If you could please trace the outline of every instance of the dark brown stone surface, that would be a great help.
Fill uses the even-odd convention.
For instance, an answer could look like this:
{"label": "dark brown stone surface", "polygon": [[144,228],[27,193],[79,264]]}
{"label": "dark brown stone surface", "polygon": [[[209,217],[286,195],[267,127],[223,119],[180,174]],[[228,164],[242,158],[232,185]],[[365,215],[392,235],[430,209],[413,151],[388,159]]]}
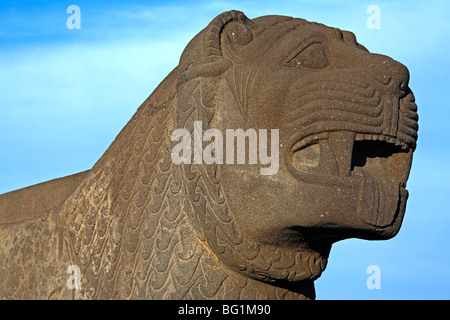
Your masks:
{"label": "dark brown stone surface", "polygon": [[17,223],[29,219],[44,215],[59,205],[71,195],[88,173],[87,171],[61,178],[56,179],[28,187],[14,191],[6,193],[0,196],[0,224]]}
{"label": "dark brown stone surface", "polygon": [[[45,185],[28,189],[33,199],[43,199],[41,205],[31,204],[23,197],[28,213],[7,194],[0,197],[0,297],[6,299],[26,298],[141,299],[314,299],[314,282],[324,270],[332,243],[347,238],[388,239],[396,235],[402,222],[408,194],[405,188],[417,139],[417,109],[409,84],[408,68],[388,57],[370,53],[358,43],[352,33],[291,17],[267,16],[250,20],[242,12],[230,11],[218,16],[187,45],[177,66],[141,106],[93,168],[52,199]],[[228,129],[255,130],[260,140],[264,128],[270,133],[268,152],[278,156],[278,163],[264,164],[259,143],[259,162],[252,164],[250,146],[243,165],[226,162],[208,164],[196,158],[181,164],[174,163],[173,150],[179,141],[170,141],[174,130],[183,129],[195,138],[199,120],[204,134],[213,128],[224,136]],[[68,266],[77,266],[81,272],[79,288],[70,288]],[[277,129],[279,140],[271,140],[275,135]]]}

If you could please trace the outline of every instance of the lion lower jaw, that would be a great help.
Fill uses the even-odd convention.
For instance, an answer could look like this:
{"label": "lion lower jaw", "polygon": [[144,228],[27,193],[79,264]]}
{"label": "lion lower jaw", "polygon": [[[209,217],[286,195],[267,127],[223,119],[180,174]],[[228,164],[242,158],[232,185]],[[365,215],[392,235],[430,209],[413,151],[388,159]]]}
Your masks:
{"label": "lion lower jaw", "polygon": [[[303,251],[287,248],[277,248],[270,246],[261,246],[256,257],[249,259],[244,257],[238,253],[233,254],[233,259],[223,254],[219,254],[218,256],[225,266],[230,269],[253,279],[277,286],[285,287],[286,286],[293,286],[307,280],[313,281],[320,277],[327,264],[327,258],[318,252],[312,251]],[[278,258],[267,261],[265,257],[273,257],[274,255]]]}
{"label": "lion lower jaw", "polygon": [[[205,251],[202,259],[204,268],[203,271],[206,279],[211,279],[211,283],[220,283],[220,287],[214,297],[221,299],[254,299],[259,300],[263,299],[302,300],[306,300],[315,299],[314,280],[320,276],[326,265],[327,259],[318,254],[314,254],[310,252],[298,252],[292,256],[296,259],[292,263],[282,266],[282,260],[286,261],[287,256],[281,257],[277,262],[273,262],[269,268],[264,270],[248,259],[242,260],[242,256],[234,260],[232,264],[225,258],[221,255],[217,255],[203,245],[201,246]],[[273,250],[279,251],[279,248]]]}

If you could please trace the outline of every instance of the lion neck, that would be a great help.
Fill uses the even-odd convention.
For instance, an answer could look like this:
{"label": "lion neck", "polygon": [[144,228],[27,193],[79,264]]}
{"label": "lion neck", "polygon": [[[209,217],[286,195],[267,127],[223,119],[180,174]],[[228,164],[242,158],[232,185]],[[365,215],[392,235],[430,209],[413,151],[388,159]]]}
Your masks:
{"label": "lion neck", "polygon": [[[172,260],[173,264],[167,268],[174,270],[174,275],[183,280],[179,282],[177,286],[179,289],[175,292],[171,292],[170,299],[188,299],[203,300],[207,299],[230,300],[304,300],[315,298],[315,293],[313,281],[309,280],[300,282],[290,288],[284,288],[260,281],[256,280],[232,270],[223,264],[219,259],[208,247],[203,240],[198,239],[189,221],[185,219],[181,228],[187,228],[183,238],[178,238],[183,248],[190,248],[186,251],[181,251],[177,253],[177,257]],[[179,260],[179,254],[187,255],[189,258],[185,260]]]}

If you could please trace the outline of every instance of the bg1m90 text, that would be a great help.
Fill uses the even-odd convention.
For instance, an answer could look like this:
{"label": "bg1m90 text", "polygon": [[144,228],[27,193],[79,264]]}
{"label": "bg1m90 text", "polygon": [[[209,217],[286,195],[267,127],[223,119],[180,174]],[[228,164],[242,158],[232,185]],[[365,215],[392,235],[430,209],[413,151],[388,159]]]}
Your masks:
{"label": "bg1m90 text", "polygon": [[222,310],[222,314],[224,315],[228,314],[237,315],[257,315],[266,314],[266,315],[270,314],[270,305],[223,305]]}

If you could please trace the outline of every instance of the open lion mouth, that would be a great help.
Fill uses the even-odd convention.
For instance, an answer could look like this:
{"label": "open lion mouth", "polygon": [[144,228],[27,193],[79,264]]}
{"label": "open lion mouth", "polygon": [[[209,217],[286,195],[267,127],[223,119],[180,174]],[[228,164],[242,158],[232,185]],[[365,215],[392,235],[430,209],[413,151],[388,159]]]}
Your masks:
{"label": "open lion mouth", "polygon": [[287,161],[287,166],[292,175],[299,180],[310,184],[310,192],[309,197],[311,201],[310,216],[306,219],[311,227],[322,227],[338,229],[355,229],[381,233],[386,237],[390,237],[397,233],[400,225],[396,220],[402,221],[408,193],[405,189],[412,161],[412,149],[405,145],[397,143],[389,137],[356,133],[345,131],[324,132],[309,139],[308,144],[296,144],[289,154]]}
{"label": "open lion mouth", "polygon": [[405,189],[412,161],[412,148],[395,138],[383,135],[354,133],[349,131],[324,132],[310,136],[294,144],[290,150],[287,161],[288,170],[296,179],[310,184],[312,208],[309,225],[313,227],[323,227],[339,229],[368,229],[372,232],[381,232],[384,237],[391,237],[398,231],[404,212],[408,193]]}
{"label": "open lion mouth", "polygon": [[366,229],[387,238],[395,235],[399,228],[404,214],[408,194],[406,187],[412,161],[412,156],[415,143],[417,128],[413,126],[408,135],[400,135],[394,136],[381,133],[364,133],[345,130],[333,130],[320,132],[298,139],[291,144],[286,155],[286,164],[289,171],[297,180],[311,184],[309,196],[312,203],[311,214],[306,223],[313,227],[319,227],[353,229]]}
{"label": "open lion mouth", "polygon": [[293,145],[290,151],[291,164],[296,170],[319,175],[347,177],[354,177],[356,173],[363,171],[379,179],[396,180],[401,187],[405,187],[408,177],[412,160],[412,150],[409,146],[394,138],[382,135],[356,133],[345,131],[337,131],[333,132],[326,132],[310,136]]}
{"label": "open lion mouth", "polygon": [[[295,133],[289,138],[285,152],[285,161],[287,169],[294,178],[309,185],[308,191],[303,191],[311,202],[310,214],[302,218],[306,226],[315,228],[319,227],[367,230],[388,237],[395,235],[399,228],[403,216],[408,195],[406,187],[417,137],[417,108],[413,94],[408,88],[404,88],[396,93],[384,94],[361,84],[347,84],[353,95],[345,93],[341,96],[305,101],[306,105],[292,111],[297,117],[290,123]],[[311,95],[310,91],[325,94],[321,88],[308,90],[306,85],[298,88],[304,92],[296,93],[299,98],[291,100],[297,102]],[[336,84],[326,82],[328,95],[337,95]]]}

